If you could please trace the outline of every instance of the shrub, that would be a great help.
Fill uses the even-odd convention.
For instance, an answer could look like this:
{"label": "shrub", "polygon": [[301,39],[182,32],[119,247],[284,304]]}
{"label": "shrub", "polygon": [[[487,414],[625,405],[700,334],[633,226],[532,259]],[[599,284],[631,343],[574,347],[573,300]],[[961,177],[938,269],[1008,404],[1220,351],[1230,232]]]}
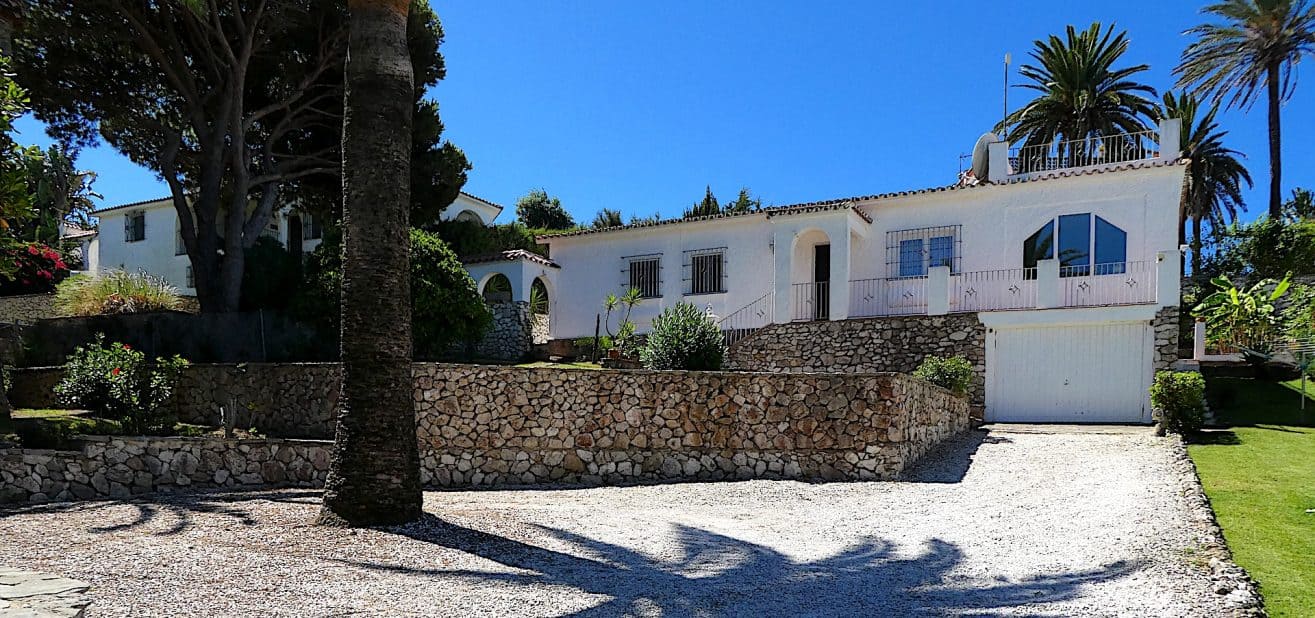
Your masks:
{"label": "shrub", "polygon": [[53,291],[58,284],[69,276],[70,270],[60,254],[49,246],[37,243],[33,243],[6,250],[2,259],[10,260],[9,268],[4,271],[8,274],[0,281],[0,295],[9,295],[47,293]]}
{"label": "shrub", "polygon": [[950,390],[961,395],[966,393],[971,383],[973,368],[971,364],[965,357],[958,355],[946,358],[933,355],[928,355],[913,373],[914,376]]}
{"label": "shrub", "polygon": [[180,309],[181,300],[175,288],[162,279],[145,273],[129,273],[119,270],[112,270],[95,276],[81,275],[75,276],[61,283],[56,289],[56,305],[66,314],[76,316],[88,316],[110,314],[120,314]]}
{"label": "shrub", "polygon": [[646,344],[640,351],[640,357],[645,367],[656,369],[715,370],[721,368],[724,353],[723,336],[719,328],[707,315],[691,303],[680,303],[664,310],[653,322],[653,331],[648,335]]}
{"label": "shrub", "polygon": [[[411,254],[410,265],[413,341],[417,358],[430,358],[444,355],[454,343],[478,341],[492,324],[492,315],[478,293],[476,285],[452,250],[435,234],[416,229],[410,231]],[[340,315],[341,249],[338,237],[327,237],[308,257],[303,276],[303,285],[292,305],[295,317],[318,326],[325,333],[337,334]]]}
{"label": "shrub", "polygon": [[92,344],[78,347],[68,358],[64,377],[54,390],[61,404],[86,409],[101,417],[120,421],[126,433],[153,433],[169,429],[172,424],[166,405],[172,394],[182,370],[189,363],[177,355],[169,359],[157,358],[154,364],[148,364],[144,354],[123,343],[106,344],[103,335],[98,335]]}
{"label": "shrub", "polygon": [[1204,423],[1204,414],[1205,410],[1204,395],[1205,385],[1203,376],[1199,373],[1189,372],[1160,371],[1156,373],[1154,382],[1150,389],[1151,403],[1164,430],[1176,433],[1184,434],[1198,431]]}

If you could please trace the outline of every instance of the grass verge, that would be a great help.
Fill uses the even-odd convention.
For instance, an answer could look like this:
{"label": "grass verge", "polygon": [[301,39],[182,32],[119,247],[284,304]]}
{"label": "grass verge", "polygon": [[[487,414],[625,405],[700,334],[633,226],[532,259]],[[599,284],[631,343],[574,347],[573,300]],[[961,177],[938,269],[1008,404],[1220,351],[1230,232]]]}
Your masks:
{"label": "grass verge", "polygon": [[1214,412],[1227,429],[1204,432],[1187,446],[1236,561],[1258,580],[1266,606],[1272,616],[1315,616],[1315,570],[1311,566],[1315,550],[1315,514],[1306,511],[1315,508],[1315,414],[1315,397],[1308,398],[1304,413],[1300,407],[1301,396],[1291,384],[1232,378],[1211,378],[1206,388]]}

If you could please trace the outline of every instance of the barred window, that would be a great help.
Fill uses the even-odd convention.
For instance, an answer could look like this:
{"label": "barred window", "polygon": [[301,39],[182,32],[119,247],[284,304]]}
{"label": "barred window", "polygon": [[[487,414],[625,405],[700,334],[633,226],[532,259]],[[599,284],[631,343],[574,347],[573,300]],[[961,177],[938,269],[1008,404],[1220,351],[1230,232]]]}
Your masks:
{"label": "barred window", "polygon": [[926,277],[930,267],[944,266],[949,267],[954,274],[960,272],[960,262],[961,226],[956,225],[891,231],[887,233],[887,276],[894,278]]}
{"label": "barred window", "polygon": [[185,255],[187,251],[184,239],[181,230],[181,224],[176,225],[175,248],[175,255]]}
{"label": "barred window", "polygon": [[686,283],[685,293],[691,295],[722,293],[726,292],[725,271],[725,254],[724,249],[707,249],[685,252]]}
{"label": "barred window", "polygon": [[145,239],[145,211],[135,211],[125,215],[125,242],[137,242]]}
{"label": "barred window", "polygon": [[321,239],[323,233],[322,224],[318,217],[308,213],[301,216],[302,228],[302,236],[303,240],[312,240]]}
{"label": "barred window", "polygon": [[191,265],[187,265],[185,273],[185,286],[190,289],[195,289],[195,279],[193,267]]}
{"label": "barred window", "polygon": [[631,259],[628,264],[629,282],[629,288],[638,289],[642,298],[656,298],[661,296],[660,258]]}

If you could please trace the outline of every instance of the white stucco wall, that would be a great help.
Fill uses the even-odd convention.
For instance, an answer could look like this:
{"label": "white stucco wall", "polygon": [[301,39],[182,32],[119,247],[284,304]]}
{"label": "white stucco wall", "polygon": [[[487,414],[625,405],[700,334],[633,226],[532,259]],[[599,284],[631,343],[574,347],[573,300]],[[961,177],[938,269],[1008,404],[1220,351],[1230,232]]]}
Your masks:
{"label": "white stucco wall", "polygon": [[[683,300],[708,307],[723,317],[775,290],[775,321],[788,321],[792,316],[792,284],[812,281],[812,246],[825,241],[831,245],[830,318],[844,318],[849,308],[850,280],[887,278],[887,232],[927,227],[960,226],[960,272],[1021,268],[1023,241],[1051,219],[1064,214],[1092,213],[1127,232],[1127,261],[1146,261],[1149,269],[1176,274],[1160,283],[1159,306],[1177,304],[1178,289],[1176,264],[1155,265],[1158,252],[1177,259],[1177,216],[1184,171],[1180,164],[1003,185],[996,185],[856,202],[858,207],[873,220],[870,224],[845,209],[801,214],[753,215],[546,239],[552,259],[561,266],[551,334],[555,339],[592,335],[595,315],[603,313],[602,300],[608,294],[624,291],[625,256],[661,254],[662,297],[643,300],[632,315],[639,332],[648,332],[652,319],[663,309]],[[684,296],[685,251],[726,246],[727,292],[723,294]]]}
{"label": "white stucco wall", "polygon": [[[99,229],[96,266],[98,270],[122,269],[131,272],[143,271],[162,278],[178,288],[182,294],[194,294],[195,290],[186,286],[187,280],[186,273],[189,261],[186,255],[175,255],[177,227],[177,217],[171,201],[163,200],[97,214],[99,221]],[[124,230],[124,218],[138,211],[145,212],[145,237],[142,241],[126,242]]]}

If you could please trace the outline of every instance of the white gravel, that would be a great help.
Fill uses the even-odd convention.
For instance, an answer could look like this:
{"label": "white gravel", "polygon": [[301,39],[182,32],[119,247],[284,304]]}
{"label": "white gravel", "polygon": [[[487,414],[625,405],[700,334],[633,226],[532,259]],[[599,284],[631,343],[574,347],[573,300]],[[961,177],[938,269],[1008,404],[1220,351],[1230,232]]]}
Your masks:
{"label": "white gravel", "polygon": [[1199,560],[1200,532],[1192,523],[1166,442],[1141,429],[1107,432],[999,428],[973,434],[930,456],[906,482],[817,484],[763,481],[585,489],[475,491],[427,493],[425,521],[389,531],[324,529],[308,525],[317,508],[317,492],[297,490],[237,494],[201,493],[136,501],[39,506],[0,511],[0,564],[61,574],[92,583],[90,616],[203,615],[666,615],[857,615],[1202,616],[1227,615]]}

